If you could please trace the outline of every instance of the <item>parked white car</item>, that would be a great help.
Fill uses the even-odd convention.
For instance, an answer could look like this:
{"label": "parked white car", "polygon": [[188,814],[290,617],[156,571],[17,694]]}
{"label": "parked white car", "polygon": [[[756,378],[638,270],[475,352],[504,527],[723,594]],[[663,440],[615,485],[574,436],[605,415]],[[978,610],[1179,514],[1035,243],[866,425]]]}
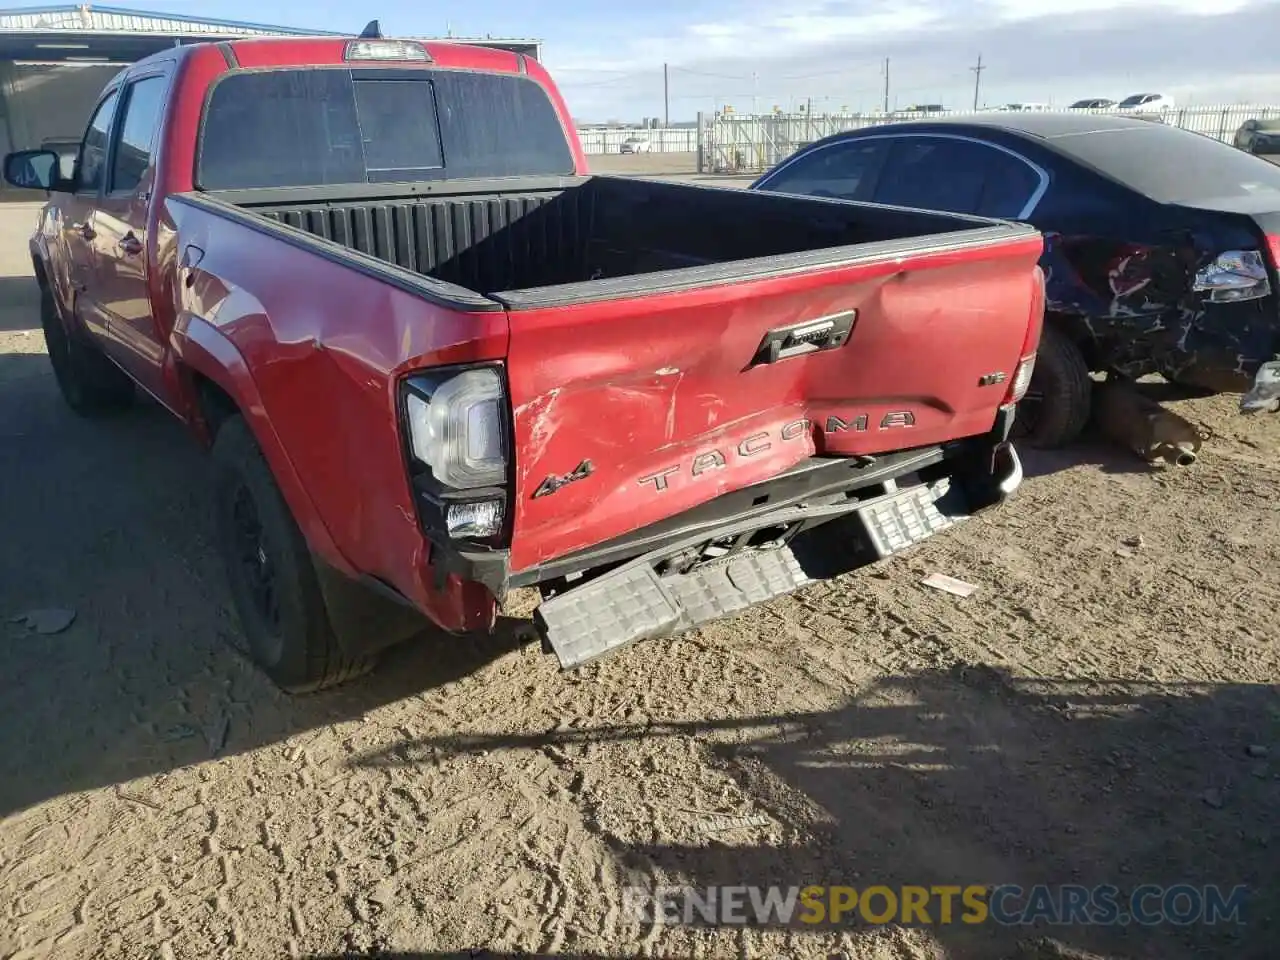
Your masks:
{"label": "parked white car", "polygon": [[1118,110],[1151,111],[1173,110],[1175,106],[1173,97],[1156,93],[1141,93],[1128,96],[1117,105]]}
{"label": "parked white car", "polygon": [[620,146],[620,154],[646,153],[651,152],[651,141],[646,137],[636,136],[632,136],[625,139]]}

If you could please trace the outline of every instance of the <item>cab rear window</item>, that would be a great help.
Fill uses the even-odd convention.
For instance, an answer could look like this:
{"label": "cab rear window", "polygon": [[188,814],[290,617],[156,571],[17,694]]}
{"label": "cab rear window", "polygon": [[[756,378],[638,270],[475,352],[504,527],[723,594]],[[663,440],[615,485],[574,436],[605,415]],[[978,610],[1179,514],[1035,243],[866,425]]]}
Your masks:
{"label": "cab rear window", "polygon": [[269,188],[487,177],[564,175],[573,173],[573,160],[563,127],[549,98],[538,84],[524,77],[461,71],[384,69],[308,69],[261,70],[229,74],[215,85],[204,112],[196,171],[197,185],[204,190]]}

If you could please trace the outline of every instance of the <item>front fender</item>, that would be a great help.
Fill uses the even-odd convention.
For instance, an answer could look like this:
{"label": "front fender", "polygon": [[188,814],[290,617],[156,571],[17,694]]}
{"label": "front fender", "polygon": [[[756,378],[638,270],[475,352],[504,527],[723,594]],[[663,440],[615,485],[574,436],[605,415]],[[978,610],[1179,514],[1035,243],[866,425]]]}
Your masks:
{"label": "front fender", "polygon": [[268,416],[257,386],[239,350],[226,336],[204,318],[187,312],[179,313],[171,338],[173,352],[185,369],[205,377],[224,391],[235,403],[250,428],[295,519],[312,551],[332,567],[352,577],[358,573],[341,552],[314,503]]}

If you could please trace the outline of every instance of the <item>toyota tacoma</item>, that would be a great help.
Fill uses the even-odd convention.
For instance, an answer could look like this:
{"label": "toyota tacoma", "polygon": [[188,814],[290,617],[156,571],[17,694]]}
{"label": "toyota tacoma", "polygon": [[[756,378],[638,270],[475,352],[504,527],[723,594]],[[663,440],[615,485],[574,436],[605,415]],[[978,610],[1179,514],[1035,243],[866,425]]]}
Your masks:
{"label": "toyota tacoma", "polygon": [[544,598],[534,617],[545,648],[569,669],[636,640],[665,636],[890,555],[1008,498],[1023,477],[1008,431],[1033,369],[1044,305],[1040,233],[1027,225],[893,207],[590,174],[563,100],[540,63],[516,53],[465,45],[385,39],[376,32],[354,38],[253,39],[177,46],[131,65],[104,88],[68,174],[52,150],[8,154],[5,177],[50,192],[30,244],[51,365],[67,404],[84,416],[120,410],[141,390],[175,414],[211,449],[216,527],[238,616],[255,661],[284,690],[315,690],[366,671],[382,649],[432,625],[454,634],[491,630],[511,589],[537,586]]}

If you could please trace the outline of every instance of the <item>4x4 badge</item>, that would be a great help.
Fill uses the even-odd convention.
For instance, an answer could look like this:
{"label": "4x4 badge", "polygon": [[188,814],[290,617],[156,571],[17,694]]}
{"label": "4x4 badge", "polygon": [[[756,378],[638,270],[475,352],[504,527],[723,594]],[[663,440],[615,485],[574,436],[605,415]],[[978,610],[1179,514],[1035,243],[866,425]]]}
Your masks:
{"label": "4x4 badge", "polygon": [[585,459],[572,471],[562,476],[550,475],[543,480],[532,495],[534,499],[554,493],[570,483],[589,477],[594,471],[594,467],[590,459]]}

